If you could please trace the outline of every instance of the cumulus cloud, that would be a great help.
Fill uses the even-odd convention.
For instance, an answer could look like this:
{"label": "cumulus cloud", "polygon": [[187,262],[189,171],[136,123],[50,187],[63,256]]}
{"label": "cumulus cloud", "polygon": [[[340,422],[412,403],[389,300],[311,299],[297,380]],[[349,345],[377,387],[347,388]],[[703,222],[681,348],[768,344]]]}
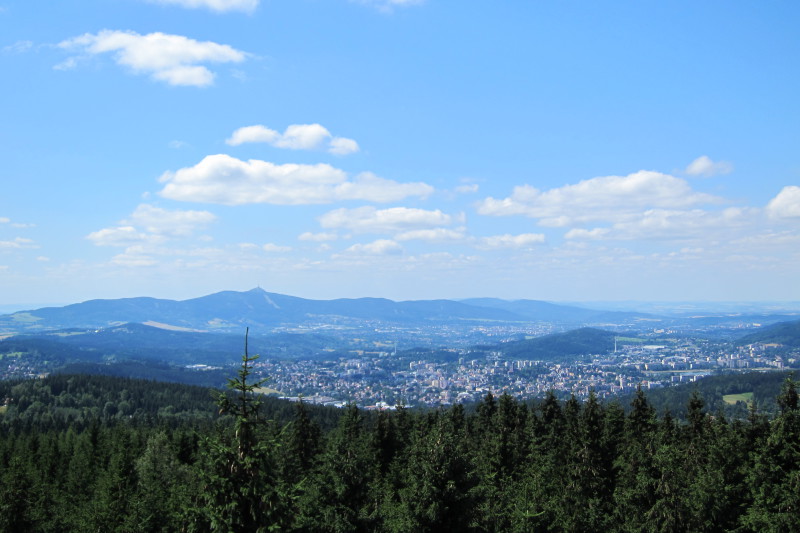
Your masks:
{"label": "cumulus cloud", "polygon": [[660,240],[664,241],[673,240],[724,238],[723,235],[734,229],[738,232],[742,228],[754,226],[759,218],[760,210],[752,208],[731,207],[720,211],[708,211],[700,209],[683,210],[653,209],[647,210],[628,219],[614,224],[610,227],[601,227],[590,229],[574,228],[565,233],[565,238],[572,240],[645,240],[649,241]]}
{"label": "cumulus cloud", "polygon": [[383,239],[377,239],[379,240],[364,244],[359,243],[353,245],[345,250],[345,253],[357,255],[371,255],[375,256],[394,255],[401,254],[403,250],[402,246],[393,240]]}
{"label": "cumulus cloud", "polygon": [[371,205],[352,209],[342,208],[331,211],[321,216],[319,220],[322,227],[330,229],[345,229],[359,233],[389,233],[445,226],[452,224],[452,217],[439,210],[426,210],[415,208],[398,207],[379,210]]}
{"label": "cumulus cloud", "polygon": [[151,240],[148,235],[131,226],[118,226],[120,227],[106,228],[90,233],[86,238],[99,246],[129,246]]}
{"label": "cumulus cloud", "polygon": [[595,240],[600,239],[608,235],[611,230],[608,228],[594,228],[590,230],[579,228],[574,228],[565,233],[564,237],[565,239],[586,240]]}
{"label": "cumulus cloud", "polygon": [[148,2],[169,5],[175,5],[187,8],[203,8],[217,12],[240,11],[249,13],[254,11],[258,7],[260,0],[148,0]]}
{"label": "cumulus cloud", "polygon": [[319,242],[323,242],[337,240],[338,237],[336,233],[327,233],[323,232],[319,233],[305,232],[298,236],[298,240],[304,241]]}
{"label": "cumulus cloud", "polygon": [[338,155],[346,155],[360,151],[356,141],[346,138],[333,136],[326,128],[319,124],[297,124],[288,126],[282,134],[263,125],[246,126],[235,130],[226,143],[233,146],[237,146],[246,143],[265,143],[280,148],[298,150],[317,150],[325,148],[328,152]]}
{"label": "cumulus cloud", "polygon": [[0,224],[5,224],[10,223],[10,219],[6,217],[0,217]]}
{"label": "cumulus cloud", "polygon": [[543,191],[529,185],[516,186],[509,197],[503,199],[487,198],[478,204],[478,213],[485,215],[498,216],[521,215],[538,219],[541,225],[553,227],[563,227],[597,220],[614,221],[624,220],[646,209],[659,208],[683,208],[706,203],[718,203],[720,199],[711,195],[694,191],[685,180],[653,171],[641,171],[625,176],[614,176],[593,178],[574,184]]}
{"label": "cumulus cloud", "polygon": [[307,165],[299,164],[285,164],[281,165],[259,160],[243,161],[224,154],[206,156],[198,165],[163,174],[160,181],[166,184],[160,193],[163,197],[176,200],[237,205],[262,203],[284,205],[322,204],[345,200],[359,200],[379,202],[397,201],[411,196],[426,197],[433,192],[433,188],[425,183],[400,183],[363,172],[350,180],[345,172],[326,164]]}
{"label": "cumulus cloud", "polygon": [[143,228],[147,232],[161,235],[174,236],[187,236],[197,229],[216,221],[217,217],[213,214],[207,211],[181,210],[169,210],[142,203],[134,211],[130,217],[122,222]]}
{"label": "cumulus cloud", "polygon": [[486,249],[512,249],[529,248],[534,245],[545,243],[545,236],[541,234],[526,233],[517,235],[505,234],[486,237],[480,239],[479,247]]}
{"label": "cumulus cloud", "polygon": [[436,243],[455,242],[466,240],[466,236],[463,228],[457,230],[446,228],[435,228],[431,229],[412,230],[397,234],[394,238],[399,241],[419,240]]}
{"label": "cumulus cloud", "polygon": [[[63,41],[59,45],[62,49],[77,50],[90,55],[113,53],[116,63],[129,68],[136,73],[149,74],[153,79],[175,86],[194,86],[201,87],[213,84],[215,74],[203,64],[210,63],[239,63],[245,60],[246,54],[229,46],[208,41],[201,42],[183,36],[166,34],[158,32],[143,35],[130,31],[104,30],[96,34],[87,34]],[[70,58],[60,68],[75,66],[74,58]]]}
{"label": "cumulus cloud", "polygon": [[703,155],[691,162],[685,169],[685,173],[692,176],[697,176],[708,177],[727,174],[733,171],[733,166],[730,162],[722,161],[714,162],[707,156]]}
{"label": "cumulus cloud", "polygon": [[184,237],[188,236],[196,230],[216,220],[216,216],[208,211],[168,210],[147,204],[140,204],[128,218],[121,221],[119,226],[103,229],[90,233],[86,238],[99,246],[130,246],[147,243],[153,244],[162,242],[170,238]]}
{"label": "cumulus cloud", "polygon": [[800,187],[791,185],[784,187],[777,196],[768,203],[766,210],[770,217],[779,219],[784,218],[800,218]]}

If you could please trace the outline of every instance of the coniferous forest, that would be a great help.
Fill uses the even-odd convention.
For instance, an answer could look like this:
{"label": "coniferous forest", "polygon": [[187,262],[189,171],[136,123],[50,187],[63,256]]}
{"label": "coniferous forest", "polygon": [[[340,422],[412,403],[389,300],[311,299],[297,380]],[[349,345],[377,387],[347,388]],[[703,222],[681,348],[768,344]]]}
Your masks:
{"label": "coniferous forest", "polygon": [[227,393],[209,394],[208,389],[100,376],[67,375],[0,384],[0,531],[43,531],[321,531],[340,532],[373,531],[407,532],[444,531],[800,531],[800,411],[795,383],[787,379],[777,400],[779,412],[769,419],[752,409],[747,418],[733,420],[706,411],[703,398],[694,393],[680,418],[657,413],[641,390],[627,406],[590,399],[561,401],[551,394],[538,404],[522,403],[507,395],[486,397],[476,406],[431,410],[363,411],[353,406],[341,410],[278,401],[253,394],[252,357],[246,356]]}

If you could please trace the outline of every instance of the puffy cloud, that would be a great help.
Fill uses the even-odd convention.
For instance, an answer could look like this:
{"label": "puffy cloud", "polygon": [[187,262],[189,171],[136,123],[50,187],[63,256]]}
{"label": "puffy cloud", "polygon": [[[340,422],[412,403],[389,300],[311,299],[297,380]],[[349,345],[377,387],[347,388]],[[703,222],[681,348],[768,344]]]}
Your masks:
{"label": "puffy cloud", "polygon": [[137,243],[147,242],[150,238],[147,234],[140,232],[131,226],[119,226],[121,227],[105,228],[91,233],[85,237],[96,245],[101,246],[130,246]]}
{"label": "puffy cloud", "polygon": [[149,0],[149,2],[170,5],[176,5],[187,8],[203,8],[217,12],[240,11],[249,13],[254,11],[258,7],[260,0]]}
{"label": "puffy cloud", "polygon": [[685,170],[685,173],[692,176],[699,176],[708,177],[727,174],[733,171],[733,166],[731,163],[724,161],[714,162],[707,156],[704,155],[699,157],[690,163]]}
{"label": "puffy cloud", "polygon": [[[246,54],[229,46],[208,41],[201,42],[183,36],[166,34],[158,32],[143,35],[130,31],[104,30],[96,34],[87,34],[63,41],[58,45],[65,49],[77,49],[92,55],[107,53],[114,53],[115,61],[119,64],[130,68],[136,73],[146,73],[156,80],[179,86],[208,86],[214,82],[214,74],[202,63],[238,63],[245,60]],[[73,66],[75,62],[69,59],[60,68]]]}
{"label": "puffy cloud", "polygon": [[699,209],[685,210],[651,209],[609,227],[589,229],[574,228],[565,233],[565,238],[572,240],[641,240],[645,241],[662,240],[674,240],[723,238],[730,230],[753,226],[759,218],[760,210],[751,208],[732,207],[716,212]]}
{"label": "puffy cloud", "polygon": [[298,236],[298,240],[304,241],[319,242],[323,242],[337,240],[338,236],[334,233],[324,233],[326,232],[319,233],[305,232]]}
{"label": "puffy cloud", "polygon": [[195,230],[217,220],[216,216],[207,211],[168,210],[147,204],[140,204],[134,211],[129,218],[121,221],[119,226],[103,229],[90,233],[86,238],[99,246],[129,246],[145,243],[158,243],[170,238],[188,236]]}
{"label": "puffy cloud", "polygon": [[769,216],[773,218],[800,218],[800,187],[792,185],[784,187],[777,196],[768,203],[766,210]]}
{"label": "puffy cloud", "polygon": [[371,206],[352,209],[342,208],[331,211],[320,217],[320,225],[325,228],[342,228],[361,233],[392,233],[411,230],[445,226],[452,224],[452,217],[438,210],[433,211],[414,208],[398,207],[379,210]]}
{"label": "puffy cloud", "polygon": [[299,164],[285,164],[281,165],[259,160],[243,161],[224,154],[206,156],[198,165],[163,174],[159,181],[167,183],[160,193],[163,197],[176,200],[237,205],[260,203],[286,205],[323,204],[343,200],[361,200],[379,202],[397,201],[410,196],[426,197],[433,192],[433,187],[423,183],[400,183],[378,177],[370,173],[363,173],[350,180],[345,172],[326,164],[307,165]]}
{"label": "puffy cloud", "polygon": [[329,152],[336,155],[347,155],[358,152],[360,148],[356,141],[352,139],[340,137],[333,137],[330,142]]}
{"label": "puffy cloud", "polygon": [[147,204],[141,204],[135,210],[130,217],[121,223],[142,227],[148,232],[156,234],[172,236],[185,236],[190,234],[196,229],[213,222],[217,219],[215,215],[207,211],[181,210],[168,210]]}
{"label": "puffy cloud", "polygon": [[425,229],[408,231],[395,235],[395,239],[399,241],[418,240],[433,242],[452,242],[465,240],[466,236],[463,229],[455,230],[447,228],[435,228],[431,229]]}
{"label": "puffy cloud", "polygon": [[541,244],[545,242],[545,236],[541,234],[526,233],[517,235],[505,234],[481,238],[479,247],[489,249],[513,248],[511,249],[528,248],[537,244]]}
{"label": "puffy cloud", "polygon": [[573,228],[564,235],[565,239],[588,240],[595,240],[600,239],[608,235],[611,230],[608,228],[594,228],[590,230],[579,228]]}
{"label": "puffy cloud", "polygon": [[0,224],[5,224],[10,223],[10,219],[6,217],[0,217]]}
{"label": "puffy cloud", "polygon": [[516,186],[509,197],[502,199],[488,198],[478,204],[478,213],[485,215],[500,216],[521,215],[539,219],[540,224],[553,227],[562,227],[596,220],[616,221],[623,220],[644,210],[655,208],[683,208],[705,203],[718,203],[720,199],[711,195],[694,191],[685,180],[653,171],[640,171],[623,177],[619,176],[600,177],[585,180],[573,185],[542,191],[528,185]]}
{"label": "puffy cloud", "polygon": [[362,244],[355,244],[344,251],[347,253],[357,255],[372,255],[377,256],[401,254],[403,250],[402,246],[393,240],[384,239],[380,239],[370,243]]}
{"label": "puffy cloud", "polygon": [[346,138],[333,136],[326,128],[319,124],[297,124],[288,126],[282,134],[263,125],[248,126],[237,129],[225,143],[235,146],[247,143],[265,143],[280,148],[299,150],[313,150],[322,149],[327,146],[329,152],[338,155],[346,155],[360,151],[356,141]]}

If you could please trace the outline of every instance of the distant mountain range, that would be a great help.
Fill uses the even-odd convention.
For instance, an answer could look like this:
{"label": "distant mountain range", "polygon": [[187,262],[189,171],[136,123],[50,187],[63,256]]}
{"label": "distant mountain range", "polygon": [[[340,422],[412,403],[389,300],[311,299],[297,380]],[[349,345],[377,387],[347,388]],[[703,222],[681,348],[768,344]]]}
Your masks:
{"label": "distant mountain range", "polygon": [[193,299],[178,301],[145,297],[87,301],[62,307],[48,307],[0,316],[0,332],[30,332],[70,328],[104,328],[129,323],[141,323],[163,328],[190,331],[239,332],[246,326],[267,330],[275,327],[321,323],[351,325],[355,323],[378,322],[400,323],[499,322],[506,323],[540,321],[574,326],[632,322],[639,320],[659,320],[656,316],[640,313],[606,312],[531,300],[510,301],[488,298],[482,298],[459,301],[447,300],[395,301],[379,298],[312,300],[268,292],[258,288],[244,292],[224,291]]}

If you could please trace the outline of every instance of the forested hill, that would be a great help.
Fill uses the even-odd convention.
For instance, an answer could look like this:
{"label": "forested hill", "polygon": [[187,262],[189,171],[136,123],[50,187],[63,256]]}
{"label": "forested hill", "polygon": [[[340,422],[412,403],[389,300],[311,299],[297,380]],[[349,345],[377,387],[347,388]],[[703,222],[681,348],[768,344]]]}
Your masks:
{"label": "forested hill", "polygon": [[[584,404],[573,398],[563,404],[551,395],[532,408],[508,396],[487,396],[469,413],[460,405],[441,410],[381,412],[370,418],[353,406],[339,411],[335,427],[325,432],[304,404],[291,405],[291,422],[269,421],[242,379],[216,406],[227,413],[224,424],[197,424],[197,417],[211,416],[197,389],[157,384],[169,391],[160,398],[142,382],[116,380],[116,390],[101,379],[62,376],[9,385],[0,414],[0,531],[223,531],[362,532],[635,531],[799,531],[800,407],[794,382],[785,383],[778,399],[779,413],[771,420],[757,414],[737,423],[708,413],[702,397],[693,394],[684,408],[686,423],[659,416],[642,391],[633,397],[628,414],[616,403],[602,404],[593,395]],[[68,426],[59,427],[47,418],[52,409],[76,410]],[[38,421],[25,426],[2,423],[17,410]],[[170,401],[172,411],[156,403]]]}
{"label": "forested hill", "polygon": [[504,343],[499,348],[506,356],[515,359],[524,359],[548,361],[563,361],[574,360],[592,354],[603,354],[612,351],[614,347],[614,333],[607,331],[586,327],[562,333],[557,333],[535,338]]}
{"label": "forested hill", "polygon": [[[54,374],[41,379],[0,381],[0,428],[39,431],[84,427],[93,422],[111,425],[123,423],[158,427],[186,424],[208,426],[219,419],[219,408],[214,394],[222,389],[111,376],[79,374]],[[294,407],[291,402],[264,395],[261,399],[263,417],[284,424],[294,418]],[[316,422],[323,428],[333,427],[340,413],[336,408],[308,405],[307,409]]]}
{"label": "forested hill", "polygon": [[783,322],[766,327],[759,331],[738,339],[738,345],[745,345],[757,343],[773,343],[795,348],[800,348],[800,321],[790,321],[788,322]]}
{"label": "forested hill", "polygon": [[[679,418],[683,418],[685,414],[685,407],[695,392],[702,397],[709,412],[713,414],[723,414],[728,417],[742,420],[748,418],[750,406],[754,406],[759,412],[774,415],[780,410],[776,402],[782,386],[788,378],[795,378],[794,372],[736,372],[705,377],[694,382],[663,388],[647,390],[646,394],[649,402],[659,414],[669,413]],[[632,393],[620,397],[619,402],[627,407],[636,395]]]}

